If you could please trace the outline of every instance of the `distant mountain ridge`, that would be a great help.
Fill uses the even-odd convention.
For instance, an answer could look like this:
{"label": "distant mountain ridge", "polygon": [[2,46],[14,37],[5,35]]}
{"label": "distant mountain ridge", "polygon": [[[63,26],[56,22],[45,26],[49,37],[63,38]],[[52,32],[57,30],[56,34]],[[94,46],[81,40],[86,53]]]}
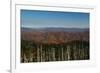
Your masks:
{"label": "distant mountain ridge", "polygon": [[38,43],[53,44],[58,44],[65,43],[76,40],[82,41],[81,40],[85,41],[89,41],[89,29],[87,28],[82,29],[78,28],[21,28],[21,38],[22,40],[33,41]]}
{"label": "distant mountain ridge", "polygon": [[61,32],[59,31],[68,32],[82,32],[89,31],[89,28],[66,28],[60,27],[62,28],[58,27],[60,28],[52,27],[47,28],[49,27],[45,28],[27,28],[23,27],[22,26],[21,31],[36,31],[49,32],[49,31],[52,32]]}

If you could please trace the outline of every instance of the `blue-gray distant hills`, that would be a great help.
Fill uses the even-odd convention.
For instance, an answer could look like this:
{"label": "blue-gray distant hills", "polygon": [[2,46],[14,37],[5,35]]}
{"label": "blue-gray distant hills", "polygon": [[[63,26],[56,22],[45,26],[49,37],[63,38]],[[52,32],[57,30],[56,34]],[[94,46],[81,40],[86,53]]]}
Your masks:
{"label": "blue-gray distant hills", "polygon": [[89,30],[89,28],[58,28],[54,27],[44,28],[24,28],[24,27],[20,29],[23,31],[36,31],[49,32],[62,32],[60,31],[65,32],[88,32]]}
{"label": "blue-gray distant hills", "polygon": [[21,38],[22,40],[33,41],[39,43],[56,44],[65,43],[67,43],[68,42],[77,40],[82,41],[89,41],[89,28],[56,28],[52,27],[54,28],[21,28]]}

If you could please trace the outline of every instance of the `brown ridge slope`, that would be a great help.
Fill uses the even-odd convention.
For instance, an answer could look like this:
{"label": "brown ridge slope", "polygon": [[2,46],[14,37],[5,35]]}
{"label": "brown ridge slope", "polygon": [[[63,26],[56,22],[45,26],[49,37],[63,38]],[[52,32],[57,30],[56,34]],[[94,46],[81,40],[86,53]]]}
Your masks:
{"label": "brown ridge slope", "polygon": [[21,38],[22,40],[33,41],[37,43],[41,43],[50,44],[57,44],[66,43],[70,41],[78,40],[89,41],[89,32],[88,31],[84,32],[61,32],[63,31],[59,32],[61,31],[57,32],[54,32],[50,31],[52,32],[48,31],[47,32],[39,31],[21,31]]}

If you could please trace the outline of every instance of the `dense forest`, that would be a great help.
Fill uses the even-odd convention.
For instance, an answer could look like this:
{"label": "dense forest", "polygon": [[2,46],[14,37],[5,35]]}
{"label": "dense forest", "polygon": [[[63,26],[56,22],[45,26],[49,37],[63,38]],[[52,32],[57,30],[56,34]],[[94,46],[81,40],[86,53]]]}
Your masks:
{"label": "dense forest", "polygon": [[63,33],[63,31],[59,32],[55,31],[57,32],[45,31],[47,32],[35,31],[36,32],[28,30],[27,31],[25,30],[26,31],[21,31],[21,61],[22,63],[35,62],[40,62],[55,61],[62,61],[77,60],[88,60],[90,58],[89,51],[89,32],[85,31],[87,32],[68,32],[64,31]]}

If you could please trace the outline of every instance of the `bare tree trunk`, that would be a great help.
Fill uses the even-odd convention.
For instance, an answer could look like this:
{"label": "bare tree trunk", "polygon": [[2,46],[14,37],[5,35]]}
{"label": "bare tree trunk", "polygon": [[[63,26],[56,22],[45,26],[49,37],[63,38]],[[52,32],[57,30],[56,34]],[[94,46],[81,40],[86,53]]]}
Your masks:
{"label": "bare tree trunk", "polygon": [[67,50],[68,60],[70,60],[70,48],[71,47],[67,46]]}
{"label": "bare tree trunk", "polygon": [[65,48],[65,49],[64,53],[65,51],[64,56],[64,60],[67,60],[67,48]]}
{"label": "bare tree trunk", "polygon": [[42,63],[42,45],[41,43],[40,51],[41,55],[40,54],[41,61]]}
{"label": "bare tree trunk", "polygon": [[75,50],[73,50],[74,56],[74,60],[78,59],[77,58],[77,54],[76,56],[77,52],[76,47],[76,43],[75,41],[75,45],[73,49]]}
{"label": "bare tree trunk", "polygon": [[37,62],[41,61],[40,60],[40,58],[39,47],[37,45]]}
{"label": "bare tree trunk", "polygon": [[61,50],[62,54],[61,52],[62,56],[61,54],[62,58],[62,62],[63,60],[63,48],[61,48],[62,52]]}
{"label": "bare tree trunk", "polygon": [[24,56],[24,62],[27,63],[28,62],[28,58],[27,60],[25,53]]}
{"label": "bare tree trunk", "polygon": [[33,56],[31,52],[30,55],[29,62],[32,62],[33,60]]}
{"label": "bare tree trunk", "polygon": [[49,61],[51,61],[51,48],[49,48],[49,53],[48,51],[49,55]]}
{"label": "bare tree trunk", "polygon": [[44,63],[45,59],[45,49],[46,48],[42,47],[42,60]]}
{"label": "bare tree trunk", "polygon": [[53,49],[53,61],[55,61],[55,48],[51,48]]}

